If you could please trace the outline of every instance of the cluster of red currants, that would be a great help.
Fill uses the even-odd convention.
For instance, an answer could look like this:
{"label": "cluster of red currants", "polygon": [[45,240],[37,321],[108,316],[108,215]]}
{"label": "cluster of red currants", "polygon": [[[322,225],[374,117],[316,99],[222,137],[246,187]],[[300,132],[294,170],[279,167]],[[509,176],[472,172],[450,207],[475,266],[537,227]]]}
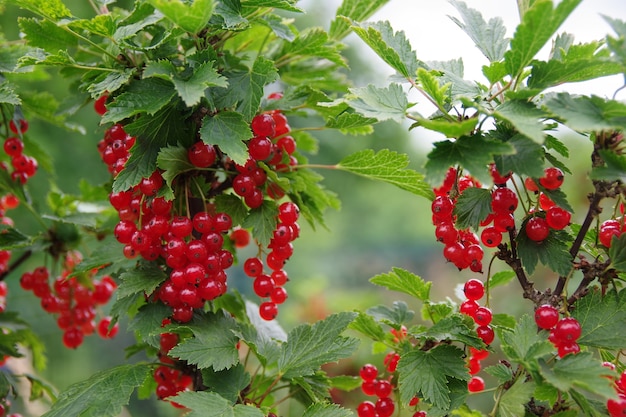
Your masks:
{"label": "cluster of red currants", "polygon": [[571,317],[560,318],[559,312],[553,305],[545,304],[538,307],[535,311],[535,322],[539,328],[549,330],[550,334],[548,339],[557,349],[558,356],[561,358],[570,353],[575,354],[579,352],[580,348],[577,341],[581,335],[582,331],[580,324],[575,318]]}
{"label": "cluster of red currants", "polygon": [[[169,356],[170,350],[178,344],[179,339],[176,333],[165,332],[160,335],[160,346],[158,354],[159,360],[161,364],[154,370],[153,377],[157,384],[156,391],[157,397],[162,400],[168,397],[177,395],[179,392],[190,389],[193,384],[193,380],[192,376],[184,372],[180,367],[181,363],[177,360]],[[171,323],[169,319],[164,319],[161,326],[164,326]],[[178,403],[170,402],[176,407],[181,407]]]}
{"label": "cluster of red currants", "polygon": [[5,399],[1,400],[4,402],[0,402],[0,417],[22,417],[22,415],[18,413],[8,413],[11,407],[11,402],[10,400],[5,398]]}
{"label": "cluster of red currants", "polygon": [[[532,178],[525,179],[525,186],[528,191],[539,193],[538,201],[540,209],[531,213],[532,216],[526,221],[524,228],[528,238],[536,242],[541,242],[549,236],[551,230],[562,230],[570,224],[571,217],[571,213],[555,204],[547,195],[541,192]],[[539,180],[540,185],[547,190],[556,190],[560,188],[564,180],[563,172],[559,168],[553,167],[549,167],[544,170],[544,175]]]}
{"label": "cluster of red currants", "polygon": [[[3,147],[4,151],[10,158],[11,166],[13,169],[10,175],[13,180],[24,184],[36,173],[38,166],[37,160],[30,156],[24,154],[24,143],[21,138],[28,129],[30,124],[24,119],[20,119],[17,125],[13,119],[9,122],[9,128],[12,133],[20,136],[11,136],[6,138]],[[3,169],[8,170],[8,166],[4,162],[1,166]]]}
{"label": "cluster of red currants", "polygon": [[136,138],[126,133],[123,126],[119,124],[115,124],[105,131],[104,138],[98,142],[98,150],[102,160],[107,166],[110,173],[115,176],[123,169],[130,155],[129,151],[135,143]]}
{"label": "cluster of red currants", "polygon": [[485,385],[484,381],[481,377],[477,375],[482,369],[481,362],[486,359],[489,355],[489,351],[483,349],[481,350],[470,347],[469,350],[469,356],[467,364],[468,371],[471,376],[470,380],[468,382],[468,392],[479,392],[484,390]]}
{"label": "cluster of red currants", "polygon": [[377,397],[375,403],[371,401],[362,401],[357,408],[358,417],[389,417],[395,412],[395,405],[391,396],[394,388],[390,381],[391,377],[387,379],[378,378],[378,370],[375,365],[369,364],[364,364],[360,370],[359,374],[362,380],[361,388],[364,394]]}
{"label": "cluster of red currants", "polygon": [[[618,397],[614,399],[609,399],[607,402],[607,407],[610,417],[621,417],[626,416],[626,369],[614,380],[614,386],[617,393]],[[613,363],[605,361],[603,365],[614,371],[615,371],[616,367]]]}
{"label": "cluster of red currants", "polygon": [[284,202],[279,207],[278,222],[268,247],[270,251],[266,256],[266,264],[272,271],[270,275],[264,273],[264,266],[261,257],[250,257],[244,263],[243,268],[246,275],[254,279],[253,288],[255,294],[262,298],[270,298],[259,305],[260,316],[266,320],[271,320],[276,317],[278,310],[278,305],[284,303],[287,298],[287,292],[283,285],[288,281],[288,275],[283,268],[286,262],[291,256],[293,252],[293,246],[291,242],[299,236],[299,227],[297,222],[299,215],[299,208],[294,202]]}
{"label": "cluster of red currants", "polygon": [[[442,186],[434,190],[436,195],[431,205],[433,223],[436,227],[435,234],[437,240],[445,245],[443,252],[445,258],[460,270],[468,268],[475,272],[482,272],[482,261],[484,252],[479,243],[477,235],[468,229],[458,230],[455,225],[454,209],[457,197],[466,189],[470,187],[479,187],[480,183],[471,177],[466,175],[457,180],[457,170],[450,167]],[[456,183],[456,190],[452,191]]]}
{"label": "cluster of red currants", "polygon": [[104,338],[112,338],[117,334],[118,325],[111,326],[111,317],[103,317],[96,326],[96,307],[107,303],[110,299],[117,286],[114,280],[109,276],[105,276],[100,279],[94,279],[96,270],[79,278],[75,276],[70,277],[74,267],[82,258],[79,252],[69,252],[66,257],[62,274],[50,285],[49,280],[49,270],[43,266],[39,267],[34,270],[23,273],[20,279],[20,285],[24,290],[31,291],[39,298],[43,310],[51,314],[57,315],[57,325],[63,332],[63,342],[66,347],[74,349],[81,345],[85,336],[91,334],[97,330],[99,335]]}
{"label": "cluster of red currants", "polygon": [[611,246],[612,240],[614,236],[618,237],[626,230],[626,226],[623,222],[623,218],[617,219],[609,219],[602,222],[599,229],[598,235],[598,239],[602,245],[608,248],[612,247]]}

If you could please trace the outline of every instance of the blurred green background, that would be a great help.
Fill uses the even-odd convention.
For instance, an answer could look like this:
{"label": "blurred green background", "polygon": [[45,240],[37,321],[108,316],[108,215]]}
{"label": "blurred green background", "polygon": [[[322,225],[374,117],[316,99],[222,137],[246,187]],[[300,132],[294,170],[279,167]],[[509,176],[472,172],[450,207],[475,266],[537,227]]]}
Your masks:
{"label": "blurred green background", "polygon": [[[288,330],[298,323],[318,320],[332,312],[368,308],[377,304],[390,304],[397,299],[404,299],[415,312],[418,322],[420,306],[398,294],[380,291],[367,281],[373,276],[387,272],[394,266],[403,268],[433,282],[432,300],[443,300],[448,297],[458,302],[454,288],[475,275],[469,272],[459,272],[442,258],[442,246],[435,241],[429,201],[388,185],[371,181],[345,173],[329,170],[319,172],[325,176],[324,186],[338,194],[342,202],[342,210],[327,212],[326,228],[318,227],[316,231],[304,223],[301,236],[295,243],[295,253],[286,268],[291,280],[287,285],[290,299],[281,307],[278,321]],[[125,321],[116,339],[104,341],[96,336],[87,337],[83,345],[74,352],[64,348],[53,317],[43,312],[34,296],[20,290],[18,273],[8,278],[11,292],[8,309],[19,311],[23,318],[33,325],[38,335],[45,341],[49,362],[43,377],[60,390],[75,382],[84,380],[95,372],[126,361],[124,349],[135,342],[132,335],[124,330]],[[32,119],[29,135],[41,144],[54,163],[53,172],[39,172],[29,184],[33,198],[41,204],[52,183],[66,193],[77,193],[80,179],[95,185],[107,183],[110,177],[96,150],[96,145],[104,132],[91,106],[87,106],[73,119],[87,128],[85,135],[64,130]],[[409,134],[407,127],[391,123],[383,123],[376,126],[374,135],[348,138],[336,132],[323,132],[316,135],[320,142],[319,154],[310,156],[311,163],[334,164],[349,154],[364,148],[381,149],[386,148],[410,154],[412,168],[420,170],[425,160],[425,145],[420,143],[420,133]],[[565,134],[564,139],[578,158],[568,162],[576,174],[574,178],[568,176],[565,188],[577,208],[584,205],[587,190],[584,186],[589,163],[586,157],[591,146],[585,139]],[[363,62],[357,42],[351,42],[346,52],[350,64],[349,77],[357,87],[372,82],[379,84],[386,73],[370,62]],[[491,306],[494,311],[515,314],[531,309],[530,303],[521,300],[516,285],[499,289],[492,294]],[[134,399],[125,414],[137,417],[178,415],[180,412],[152,397],[147,402]],[[364,343],[357,356],[328,371],[355,374],[363,363],[371,362],[381,366],[384,354],[372,356],[369,344]],[[67,82],[52,70],[50,78],[32,83],[32,88],[50,91],[61,101],[71,98]],[[17,39],[19,35],[16,25],[17,9],[7,6],[0,17],[0,26],[8,39]],[[250,293],[249,283],[238,265],[230,269],[230,279],[241,292]],[[67,0],[66,3],[76,16],[87,17],[93,12],[84,0]],[[326,24],[315,19],[322,14],[314,10],[306,16],[293,16],[299,26]],[[551,284],[555,277],[542,271],[533,278],[540,289]],[[19,228],[29,233],[28,216],[16,211],[14,217]],[[41,408],[24,409],[18,399],[15,411],[21,411],[25,417],[39,415]],[[33,269],[44,261],[40,258],[30,260],[17,272]],[[315,120],[289,119],[292,126],[315,124]],[[354,392],[346,404],[353,407],[363,398]],[[578,221],[585,214],[578,212],[573,220]],[[484,265],[488,263],[490,253],[486,253]],[[151,359],[134,356],[131,360]],[[297,416],[296,410],[284,414]],[[125,0],[121,5],[133,3]]]}

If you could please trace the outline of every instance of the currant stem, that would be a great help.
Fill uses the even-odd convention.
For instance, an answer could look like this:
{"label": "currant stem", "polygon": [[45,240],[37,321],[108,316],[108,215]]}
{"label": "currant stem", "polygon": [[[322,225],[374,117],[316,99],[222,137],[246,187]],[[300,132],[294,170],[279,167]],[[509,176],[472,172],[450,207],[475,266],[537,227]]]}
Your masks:
{"label": "currant stem", "polygon": [[0,282],[2,281],[17,268],[24,262],[28,259],[29,259],[32,254],[32,250],[27,250],[29,251],[24,252],[20,257],[10,264],[8,268],[4,272],[0,273]]}

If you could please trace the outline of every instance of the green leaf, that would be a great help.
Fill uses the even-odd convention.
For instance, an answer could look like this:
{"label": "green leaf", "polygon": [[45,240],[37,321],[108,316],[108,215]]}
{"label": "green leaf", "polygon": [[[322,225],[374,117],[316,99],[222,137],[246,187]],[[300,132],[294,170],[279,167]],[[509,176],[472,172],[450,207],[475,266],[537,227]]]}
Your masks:
{"label": "green leaf", "polygon": [[219,146],[221,150],[237,163],[243,166],[248,158],[247,147],[244,141],[251,139],[253,135],[249,125],[240,113],[231,111],[224,111],[211,116],[208,115],[204,117],[202,125],[199,131],[201,138],[205,143]]}
{"label": "green leaf", "polygon": [[99,74],[97,78],[88,80],[86,91],[90,93],[93,98],[97,98],[106,93],[112,93],[116,91],[122,86],[127,84],[135,74],[135,68],[126,68],[120,72],[108,72],[103,74]]}
{"label": "green leaf", "polygon": [[551,230],[549,236],[543,241],[538,243],[528,238],[525,231],[525,224],[528,219],[526,219],[519,228],[520,232],[517,237],[518,253],[524,267],[528,274],[533,274],[535,270],[537,263],[540,262],[548,267],[555,272],[563,276],[567,276],[571,270],[572,266],[572,257],[569,252],[568,245],[572,239],[570,235],[564,230]]}
{"label": "green leaf", "polygon": [[214,4],[214,0],[193,0],[191,3],[180,0],[147,0],[152,5],[164,15],[178,26],[191,33],[196,34],[206,26],[213,12]]}
{"label": "green leaf", "polygon": [[399,383],[401,401],[406,404],[420,391],[425,400],[438,408],[447,410],[451,404],[450,394],[447,386],[449,378],[465,381],[470,378],[465,365],[464,352],[455,346],[442,344],[426,351],[418,350],[413,350],[402,356],[398,364]]}
{"label": "green leaf", "polygon": [[229,401],[233,404],[237,401],[241,393],[251,382],[251,377],[241,363],[226,370],[216,371],[209,368],[202,370],[202,380],[203,384],[210,391],[218,394]]}
{"label": "green leaf", "polygon": [[250,210],[249,214],[242,223],[242,227],[252,229],[252,233],[261,245],[267,245],[271,239],[272,235],[277,223],[278,208],[275,202],[265,199],[260,207]]}
{"label": "green leaf", "polygon": [[346,62],[340,53],[336,45],[329,39],[328,35],[324,29],[315,27],[311,27],[304,30],[297,35],[293,42],[285,43],[280,57],[276,61],[276,65],[279,66],[285,62],[291,62],[301,60],[304,58],[311,57],[326,59],[340,66],[346,66]]}
{"label": "green leaf", "polygon": [[344,312],[332,315],[312,325],[301,324],[289,332],[287,342],[282,345],[278,365],[279,373],[288,379],[300,376],[313,375],[321,365],[349,356],[358,346],[358,339],[339,336],[356,317],[355,313]]}
{"label": "green leaf", "polygon": [[538,178],[543,176],[544,157],[544,151],[541,145],[521,134],[516,134],[506,142],[513,146],[515,150],[514,154],[506,155],[500,155],[495,157],[495,162],[499,172],[513,172],[519,175],[525,175],[534,178]]}
{"label": "green leaf", "polygon": [[166,146],[168,147],[161,148],[157,157],[156,164],[159,169],[163,170],[162,174],[169,191],[165,196],[169,200],[174,198],[173,188],[173,184],[177,176],[185,172],[193,170],[197,168],[189,161],[188,154],[188,149],[182,146]]}
{"label": "green leaf", "polygon": [[515,277],[515,272],[510,270],[503,270],[505,271],[500,271],[491,276],[487,282],[486,287],[490,290],[498,286],[505,285],[512,281]]}
{"label": "green leaf", "polygon": [[[128,330],[137,332],[138,339],[153,346],[158,347],[159,345],[159,340],[158,335],[163,332],[163,328],[162,324],[164,319],[172,315],[171,307],[170,307],[160,303],[148,303],[141,307],[129,323]],[[127,299],[132,300],[132,297],[126,297],[121,300]]]}
{"label": "green leaf", "polygon": [[295,6],[298,0],[242,0],[241,2],[243,7],[255,11],[260,8],[265,7],[276,8],[292,12],[299,13],[303,13],[302,9]]}
{"label": "green leaf", "polygon": [[432,283],[430,282],[426,282],[418,276],[406,270],[400,268],[394,267],[390,273],[377,275],[369,280],[374,284],[381,286],[393,291],[398,291],[412,296],[422,301],[426,301],[429,300],[430,290]]}
{"label": "green leaf", "polygon": [[562,119],[562,123],[574,130],[586,132],[617,129],[622,129],[626,128],[626,104],[615,100],[606,99],[596,96],[575,96],[568,93],[559,93],[549,98],[543,103],[548,110]]}
{"label": "green leaf", "polygon": [[424,182],[422,175],[411,169],[406,168],[409,162],[407,154],[401,154],[385,149],[381,150],[377,153],[370,149],[366,149],[355,153],[344,158],[336,166],[336,168],[369,178],[386,182],[417,195],[432,199],[432,190],[429,185]]}
{"label": "green leaf", "polygon": [[365,87],[359,88],[350,88],[350,94],[339,102],[345,101],[357,112],[366,117],[375,119],[381,121],[392,119],[398,122],[403,122],[406,118],[406,111],[409,106],[406,95],[399,84],[394,83],[385,88],[380,88],[371,84]]}
{"label": "green leaf", "polygon": [[94,35],[108,38],[112,38],[117,28],[117,24],[111,14],[107,13],[108,14],[99,14],[90,19],[77,19],[71,22],[69,25],[72,29],[77,29],[87,31]]}
{"label": "green leaf", "polygon": [[572,45],[565,54],[560,55],[558,59],[552,59],[547,62],[539,61],[533,62],[531,74],[528,83],[528,88],[538,88],[543,89],[569,82],[578,82],[621,73],[623,69],[622,65],[614,61],[610,60],[608,54],[597,53],[595,52],[602,51],[600,42],[596,41],[588,44]]}
{"label": "green leaf", "polygon": [[372,340],[381,342],[385,340],[386,333],[381,326],[371,315],[359,312],[357,316],[354,321],[350,323],[349,328],[357,331],[361,333]]}
{"label": "green leaf", "polygon": [[512,360],[519,363],[530,363],[534,361],[539,357],[552,354],[554,350],[553,345],[546,340],[545,334],[537,333],[537,327],[533,318],[527,315],[523,315],[520,319],[518,325],[512,330],[501,329],[499,333],[502,344],[503,352]]}
{"label": "green leaf", "polygon": [[603,180],[612,181],[619,180],[623,182],[626,178],[626,158],[622,155],[620,155],[612,151],[600,149],[598,152],[604,162],[604,166],[594,166],[590,175],[591,178],[597,180]]}
{"label": "green leaf", "polygon": [[209,87],[227,87],[228,83],[225,77],[221,76],[213,66],[212,62],[206,62],[193,69],[193,74],[188,79],[184,79],[179,76],[173,77],[173,82],[177,92],[187,106],[191,107],[199,103],[205,94],[205,90]]}
{"label": "green leaf", "polygon": [[238,196],[231,194],[222,194],[215,197],[215,206],[217,211],[229,213],[231,217],[233,225],[242,225],[244,222],[248,214],[248,209],[244,202]]}
{"label": "green leaf", "polygon": [[422,88],[440,108],[444,108],[449,105],[450,99],[450,95],[449,91],[452,83],[448,83],[441,85],[438,78],[442,75],[437,71],[430,71],[424,68],[418,68],[417,73],[417,79]]}
{"label": "green leaf", "polygon": [[257,406],[249,405],[237,404],[233,406],[230,401],[213,392],[199,391],[183,391],[174,397],[170,397],[171,400],[182,405],[190,411],[184,415],[187,417],[263,417],[264,413]]}
{"label": "green leaf", "polygon": [[476,128],[477,120],[476,118],[472,118],[457,120],[451,120],[443,118],[437,119],[428,119],[415,115],[414,118],[418,121],[410,128],[421,126],[427,129],[442,133],[449,138],[458,138],[472,133]]}
{"label": "green leaf", "polygon": [[402,324],[410,323],[414,315],[414,311],[409,309],[407,304],[403,301],[394,301],[392,308],[382,305],[375,306],[368,309],[366,313],[378,320],[386,323],[395,328],[399,329]]}
{"label": "green leaf", "polygon": [[469,187],[460,194],[454,208],[454,213],[457,217],[456,226],[459,229],[465,229],[470,227],[478,231],[480,223],[492,212],[491,203],[491,190],[474,187]]}
{"label": "green leaf", "polygon": [[332,387],[344,391],[351,391],[356,389],[360,387],[362,383],[362,379],[357,376],[343,375],[339,375],[330,378]]}
{"label": "green leaf", "polygon": [[565,209],[573,214],[574,210],[567,200],[567,195],[560,189],[550,190],[544,189],[537,180],[536,182],[541,190],[547,196],[555,203],[560,207]]}
{"label": "green leaf", "polygon": [[520,378],[507,390],[504,393],[501,397],[499,402],[496,414],[497,417],[517,417],[525,415],[525,405],[530,401],[536,385],[531,381],[527,382]]}
{"label": "green leaf", "polygon": [[142,262],[134,269],[128,270],[120,275],[120,280],[121,282],[116,292],[118,299],[123,298],[138,293],[144,293],[148,295],[152,294],[157,287],[167,278],[166,274],[154,263]]}
{"label": "green leaf", "polygon": [[521,74],[534,57],[551,38],[564,21],[582,0],[567,0],[561,1],[554,9],[552,0],[536,0],[523,16],[522,21],[518,26],[513,38],[510,43],[510,49],[504,55],[508,73],[514,78]]}
{"label": "green leaf", "polygon": [[[359,135],[363,135],[372,133],[373,129],[372,125],[376,123],[377,119],[369,117],[365,117],[355,113],[342,113],[338,116],[329,118],[326,122],[326,127],[330,129],[338,129],[342,134]],[[299,150],[300,146],[298,146]]]}
{"label": "green leaf", "polygon": [[352,21],[352,28],[357,35],[377,54],[389,65],[403,76],[410,79],[414,79],[419,65],[416,55],[412,48],[403,31],[394,33],[389,21],[366,23],[360,24]]}
{"label": "green leaf", "polygon": [[[0,83],[0,103],[4,103],[9,104],[16,105],[16,106],[21,104],[21,101],[18,95],[15,91],[15,86],[7,80],[5,80]],[[0,57],[0,61],[3,59]]]}
{"label": "green leaf", "polygon": [[233,318],[224,314],[216,314],[208,313],[197,317],[187,326],[193,333],[195,337],[184,340],[172,349],[170,353],[173,357],[177,357],[201,368],[206,368],[210,367],[217,371],[228,369],[237,364],[239,360],[238,353],[236,346],[238,339],[234,332],[237,328],[237,324]]}
{"label": "green leaf", "polygon": [[379,9],[390,0],[344,0],[337,10],[336,17],[331,23],[329,31],[330,38],[336,40],[341,40],[351,32],[350,25],[347,19],[343,19],[340,17],[345,17],[351,20],[358,22],[364,21],[374,14]]}
{"label": "green leaf", "polygon": [[43,2],[39,0],[10,0],[10,2],[22,8],[30,11],[37,15],[46,17],[54,21],[56,21],[65,18],[71,18],[72,16],[71,11],[65,6],[61,0],[47,0]]}
{"label": "green leaf", "polygon": [[26,40],[30,46],[37,47],[54,54],[61,50],[65,50],[78,46],[77,38],[70,32],[58,26],[54,23],[47,20],[40,20],[33,18],[19,18],[18,22],[20,29],[23,33]]}
{"label": "green leaf", "polygon": [[511,366],[507,366],[502,363],[498,363],[497,365],[493,365],[483,369],[487,374],[491,375],[497,378],[500,384],[513,380],[513,370]]}
{"label": "green leaf", "polygon": [[0,250],[9,250],[21,248],[29,246],[33,244],[33,238],[25,235],[16,229],[11,227],[4,226],[0,228],[1,231],[0,236]]}
{"label": "green leaf", "polygon": [[444,177],[449,167],[459,165],[481,181],[488,183],[492,180],[486,168],[493,160],[495,155],[510,154],[513,152],[513,147],[509,144],[494,140],[478,135],[461,137],[455,141],[448,140],[436,142],[433,149],[428,155],[428,160],[425,166],[428,179],[434,183],[440,183]]}
{"label": "green leaf", "polygon": [[449,17],[463,30],[464,30],[473,41],[478,49],[492,62],[501,61],[508,47],[509,41],[506,37],[506,29],[500,17],[490,19],[488,23],[484,21],[482,15],[477,11],[468,7],[465,3],[454,0],[451,3],[461,15],[463,22],[454,17]]}
{"label": "green leaf", "polygon": [[576,307],[572,314],[579,322],[582,328],[582,334],[578,341],[579,345],[594,347],[602,349],[620,349],[626,345],[626,336],[622,330],[626,324],[626,291],[623,290],[618,293],[614,291],[609,291],[604,297],[597,288],[593,288],[590,293],[576,302]]}
{"label": "green leaf", "polygon": [[176,93],[172,85],[166,81],[156,78],[147,78],[131,83],[125,92],[116,97],[116,99],[107,106],[107,111],[101,120],[101,124],[114,123],[141,113],[145,113],[153,115],[171,102]]}
{"label": "green leaf", "polygon": [[581,353],[567,355],[558,361],[551,368],[545,361],[540,360],[540,372],[547,382],[554,386],[561,391],[577,390],[581,389],[591,393],[600,395],[606,398],[610,398],[614,397],[615,393],[610,377],[614,374],[611,370],[601,365],[603,364],[589,352],[579,352]]}
{"label": "green leaf", "polygon": [[237,110],[242,114],[245,121],[249,123],[258,112],[263,95],[265,94],[264,87],[278,79],[278,73],[273,61],[259,56],[248,71],[238,71],[227,74],[229,86],[223,91],[228,101],[237,106]]}
{"label": "green leaf", "polygon": [[307,408],[302,416],[303,417],[352,417],[355,415],[351,410],[343,408],[340,405],[336,404],[316,403]]}
{"label": "green leaf", "polygon": [[495,109],[494,116],[499,119],[508,121],[521,133],[539,144],[543,144],[544,140],[544,124],[540,121],[548,115],[528,101],[522,100],[507,100]]}
{"label": "green leaf", "polygon": [[152,366],[148,364],[136,364],[132,365],[122,365],[99,372],[95,374],[86,380],[72,385],[60,394],[58,399],[49,411],[41,417],[65,417],[70,416],[93,417],[110,417],[119,415],[124,405],[128,404],[131,395],[135,388],[141,385],[152,373]]}
{"label": "green leaf", "polygon": [[416,334],[415,337],[425,337],[439,342],[448,340],[461,342],[466,345],[474,347],[479,349],[484,347],[482,340],[477,336],[474,328],[468,326],[465,322],[465,318],[458,314],[446,317],[438,321],[426,331],[420,334]]}

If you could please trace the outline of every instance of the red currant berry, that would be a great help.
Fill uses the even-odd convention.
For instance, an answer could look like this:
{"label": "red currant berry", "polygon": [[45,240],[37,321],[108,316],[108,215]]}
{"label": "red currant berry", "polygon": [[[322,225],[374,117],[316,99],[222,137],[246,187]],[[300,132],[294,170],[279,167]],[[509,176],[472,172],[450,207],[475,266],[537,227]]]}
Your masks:
{"label": "red currant berry", "polygon": [[445,218],[451,216],[454,205],[452,201],[449,197],[445,196],[437,196],[433,201],[431,205],[431,209],[433,214],[440,218]]}
{"label": "red currant berry", "polygon": [[103,115],[105,114],[107,110],[105,105],[108,98],[108,94],[104,94],[99,97],[99,98],[95,100],[94,104],[94,108],[95,112],[99,115]]}
{"label": "red currant berry", "polygon": [[393,391],[393,387],[389,381],[380,379],[382,380],[377,381],[375,389],[375,393],[377,397],[381,398],[385,398],[390,396]]}
{"label": "red currant berry", "polygon": [[253,132],[256,136],[275,137],[275,123],[274,119],[271,114],[265,113],[261,113],[263,114],[256,115],[251,122],[251,127]]}
{"label": "red currant berry", "polygon": [[582,331],[580,324],[575,318],[571,317],[565,317],[558,321],[554,329],[556,339],[564,344],[572,343],[578,340],[581,335]]}
{"label": "red currant berry", "polygon": [[460,309],[459,310],[461,314],[464,314],[473,317],[479,306],[477,302],[473,300],[466,300],[460,305]]}
{"label": "red currant berry", "polygon": [[506,183],[511,177],[511,172],[509,172],[505,175],[501,175],[498,171],[495,163],[491,163],[489,166],[489,171],[495,185],[500,186],[504,186]]}
{"label": "red currant berry", "polygon": [[538,307],[535,311],[535,321],[538,327],[542,329],[550,329],[554,327],[557,323],[559,319],[559,314],[558,310],[554,307],[548,304],[545,304]]}
{"label": "red currant berry", "polygon": [[529,191],[532,192],[536,192],[539,190],[537,185],[533,179],[529,177],[527,177],[524,181],[525,188]]}
{"label": "red currant berry", "polygon": [[63,343],[66,347],[71,349],[75,349],[81,345],[83,341],[84,335],[83,331],[80,328],[72,327],[64,331],[63,338]]}
{"label": "red currant berry", "polygon": [[503,213],[512,212],[516,209],[518,204],[518,200],[517,196],[514,191],[508,188],[500,187],[493,191],[491,204],[492,208],[495,213]]}
{"label": "red currant berry", "polygon": [[12,157],[17,157],[23,154],[22,153],[24,148],[24,144],[20,138],[14,137],[10,137],[5,140],[3,147],[6,154]]}
{"label": "red currant berry", "polygon": [[481,377],[477,376],[474,376],[469,380],[468,385],[468,391],[474,393],[483,391],[485,389],[485,385],[484,381]]}
{"label": "red currant berry", "polygon": [[251,158],[255,160],[260,161],[265,160],[270,157],[272,150],[272,142],[268,137],[264,136],[256,136],[248,142],[248,152]]}
{"label": "red currant berry", "polygon": [[389,396],[384,398],[379,398],[376,402],[375,407],[378,417],[391,417],[395,410],[395,405],[393,401]]}
{"label": "red currant berry", "polygon": [[573,343],[567,343],[559,344],[557,348],[557,352],[559,357],[562,358],[567,355],[570,354],[576,354],[580,352],[580,346],[575,342],[571,342]]}
{"label": "red currant berry", "polygon": [[114,338],[118,332],[119,328],[119,324],[115,323],[111,328],[112,317],[108,316],[101,319],[97,326],[99,336],[105,339],[110,338]]}
{"label": "red currant berry", "polygon": [[481,326],[477,327],[476,331],[479,338],[483,340],[483,341],[486,345],[490,345],[493,341],[495,337],[495,334],[492,328],[488,325],[486,326]]}
{"label": "red currant berry", "polygon": [[369,401],[365,401],[361,403],[360,403],[358,407],[357,408],[357,413],[358,417],[375,417],[377,416],[375,404]]}
{"label": "red currant berry", "polygon": [[378,374],[378,371],[376,366],[372,364],[366,364],[361,367],[361,368],[359,373],[361,378],[365,381],[373,381],[377,378]]}
{"label": "red currant berry", "polygon": [[626,416],[626,395],[620,393],[617,399],[610,398],[607,402],[607,407],[610,417],[622,417]]}
{"label": "red currant berry", "polygon": [[480,326],[486,326],[490,324],[493,318],[491,310],[489,308],[482,306],[480,306],[476,311],[473,317],[476,324]]}
{"label": "red currant berry", "polygon": [[469,279],[464,286],[464,293],[466,297],[470,300],[478,300],[483,297],[485,292],[484,285],[481,280],[475,279]]}
{"label": "red currant berry", "polygon": [[549,190],[554,190],[559,188],[562,184],[564,180],[564,175],[562,171],[558,168],[554,167],[549,167],[544,170],[544,176],[539,179],[540,184],[545,188]]}
{"label": "red currant berry", "polygon": [[271,302],[263,302],[259,307],[259,313],[261,317],[262,318],[267,321],[271,321],[272,320],[277,316],[278,312],[277,306],[275,303]]}
{"label": "red currant berry", "polygon": [[552,206],[546,213],[546,221],[549,227],[556,230],[562,230],[570,224],[571,217],[571,213],[566,210],[562,208],[557,206]]}
{"label": "red currant berry", "polygon": [[526,234],[530,240],[537,242],[541,242],[546,239],[549,235],[550,231],[549,227],[545,219],[541,217],[532,217],[526,222],[525,229]]}
{"label": "red currant berry", "polygon": [[374,396],[375,395],[376,385],[376,380],[371,380],[373,381],[363,381],[361,384],[361,391],[366,395],[370,396]]}
{"label": "red currant berry", "polygon": [[502,239],[502,233],[492,226],[484,228],[481,234],[481,240],[483,244],[487,247],[497,247],[501,243]]}
{"label": "red currant berry", "polygon": [[17,125],[14,120],[10,120],[9,125],[10,130],[15,134],[22,133],[26,133],[29,127],[28,121],[24,119],[20,119],[19,122],[19,128]]}
{"label": "red currant berry", "polygon": [[195,166],[201,168],[206,168],[214,164],[216,160],[217,156],[215,149],[212,145],[204,143],[203,141],[198,141],[191,146],[188,151],[188,157],[190,162]]}

